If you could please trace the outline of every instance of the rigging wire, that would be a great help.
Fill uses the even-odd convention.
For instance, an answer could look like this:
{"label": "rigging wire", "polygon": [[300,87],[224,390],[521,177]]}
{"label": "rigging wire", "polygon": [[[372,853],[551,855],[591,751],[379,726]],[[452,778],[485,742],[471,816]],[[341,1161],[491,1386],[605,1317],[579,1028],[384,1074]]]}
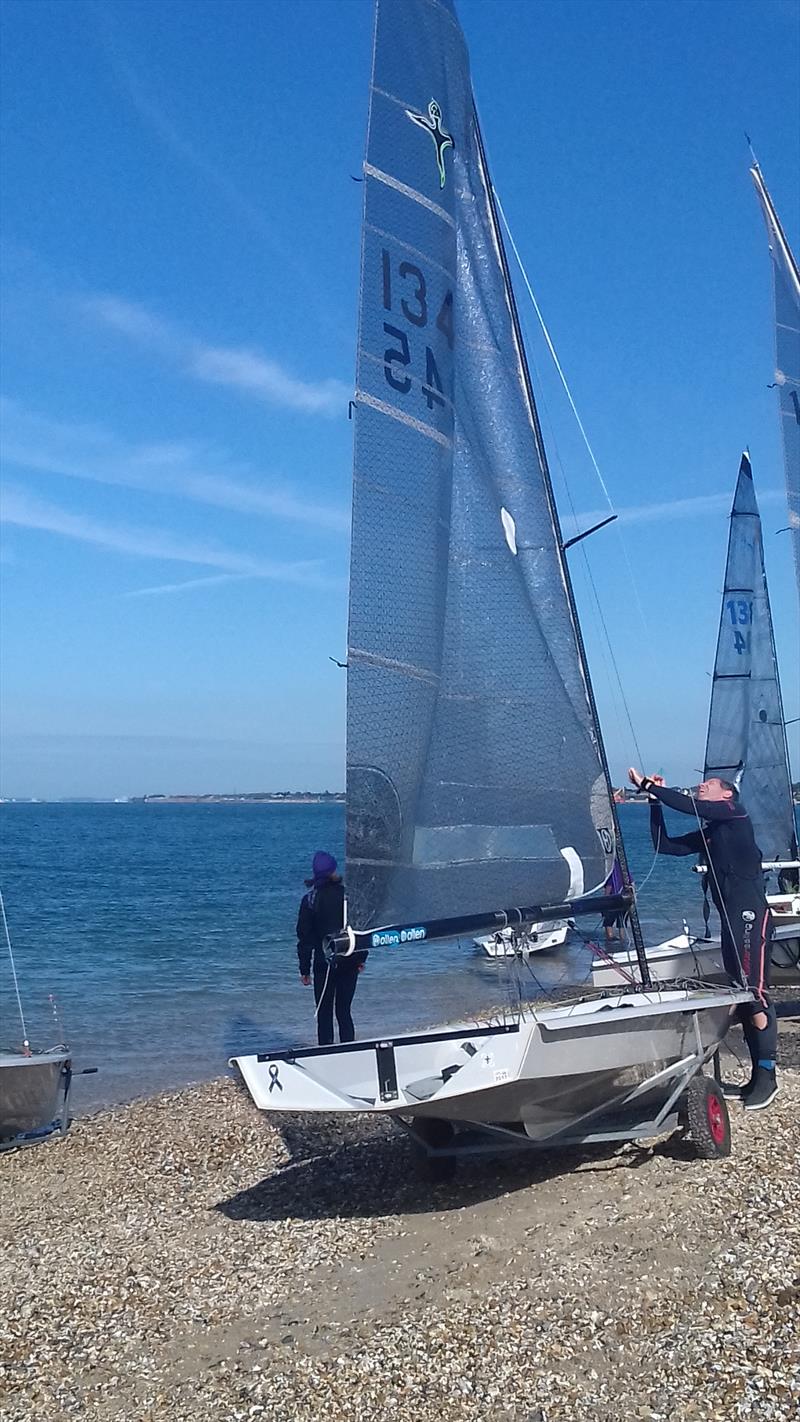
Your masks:
{"label": "rigging wire", "polygon": [[19,987],[14,954],[6,914],[2,890],[0,888],[0,911],[10,964],[13,983],[23,1035],[23,1054],[30,1055],[30,1048]]}
{"label": "rigging wire", "polygon": [[[621,703],[637,755],[642,763],[646,761],[641,749],[613,647],[609,630],[603,614],[599,593],[585,544],[581,544],[580,552],[593,603],[592,610],[598,620],[601,634],[598,639],[598,645],[608,681],[609,692],[618,730],[622,731],[619,707]],[[561,456],[555,429],[534,350],[530,349],[528,356],[537,378],[537,406],[543,414],[548,430],[548,444],[560,474],[575,529],[579,532],[579,522],[571,490]]]}
{"label": "rigging wire", "polygon": [[[534,309],[545,340],[604,496],[610,509],[614,513],[614,505],[594,451],[579,413],[568,382],[514,238],[499,195],[493,185],[493,195],[508,239],[524,284]],[[622,550],[640,622],[644,633],[648,656],[655,671],[656,665],[652,650],[652,639],[625,541],[618,529]],[[605,636],[608,636],[593,579],[589,573],[593,594],[598,603],[598,608]],[[589,566],[585,549],[582,549],[587,570]],[[573,514],[577,526],[574,507],[570,496]],[[633,733],[632,723],[628,712],[628,718]]]}

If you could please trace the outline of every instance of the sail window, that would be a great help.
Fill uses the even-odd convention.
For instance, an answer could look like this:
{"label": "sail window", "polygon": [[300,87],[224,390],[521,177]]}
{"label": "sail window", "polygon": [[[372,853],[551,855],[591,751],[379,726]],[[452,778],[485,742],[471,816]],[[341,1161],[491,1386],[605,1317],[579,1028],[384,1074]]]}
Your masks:
{"label": "sail window", "polygon": [[517,556],[516,527],[515,522],[512,516],[505,508],[501,508],[500,513],[501,521],[506,541],[510,550],[513,555]]}

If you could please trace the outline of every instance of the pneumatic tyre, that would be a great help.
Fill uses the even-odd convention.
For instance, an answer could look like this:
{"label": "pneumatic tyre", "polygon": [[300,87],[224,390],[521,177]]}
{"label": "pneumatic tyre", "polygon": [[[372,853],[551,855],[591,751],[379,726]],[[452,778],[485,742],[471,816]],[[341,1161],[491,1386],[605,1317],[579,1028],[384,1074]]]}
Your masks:
{"label": "pneumatic tyre", "polygon": [[714,1079],[699,1074],[692,1079],[687,1090],[685,1100],[687,1124],[697,1155],[704,1159],[719,1159],[729,1156],[731,1151],[731,1134],[729,1113],[721,1085]]}

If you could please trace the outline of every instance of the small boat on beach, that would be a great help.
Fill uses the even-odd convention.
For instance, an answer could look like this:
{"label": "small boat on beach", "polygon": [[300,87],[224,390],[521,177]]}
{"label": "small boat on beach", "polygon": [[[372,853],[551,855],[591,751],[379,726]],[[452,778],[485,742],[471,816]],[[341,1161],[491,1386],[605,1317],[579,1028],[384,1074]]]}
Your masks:
{"label": "small boat on beach", "polygon": [[[393,1034],[387,1000],[385,1033],[372,1041],[256,1052],[231,1060],[257,1107],[269,1113],[362,1113],[386,1116],[408,1131],[432,1170],[449,1174],[458,1155],[591,1141],[632,1139],[688,1125],[699,1153],[714,1158],[731,1149],[727,1108],[717,1079],[706,1072],[748,992],[721,985],[653,983],[639,921],[501,227],[473,96],[465,41],[451,0],[377,0],[364,184],[347,669],[346,909],[342,930],[326,944],[331,968],[355,951],[402,953],[404,945],[463,941],[625,912],[640,976],[609,993],[580,982],[559,982],[557,1000],[518,998],[502,1011],[440,1029]],[[603,892],[617,859],[623,891]],[[512,960],[506,970],[516,984],[527,977]]]}
{"label": "small boat on beach", "polygon": [[67,1046],[61,1045],[38,1051],[32,1049],[29,1044],[3,896],[0,890],[0,915],[20,1022],[21,1042],[17,1047],[0,1044],[0,1151],[40,1141],[57,1132],[64,1134],[69,1126],[68,1108],[72,1071],[71,1055]]}

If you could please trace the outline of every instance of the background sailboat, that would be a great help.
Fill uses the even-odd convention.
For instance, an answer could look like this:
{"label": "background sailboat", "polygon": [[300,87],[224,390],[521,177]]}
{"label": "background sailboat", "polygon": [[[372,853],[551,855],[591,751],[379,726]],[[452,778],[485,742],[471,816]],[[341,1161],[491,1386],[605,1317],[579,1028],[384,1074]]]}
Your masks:
{"label": "background sailboat", "polygon": [[704,778],[717,775],[738,784],[767,870],[771,872],[773,893],[768,897],[776,920],[776,941],[781,962],[787,952],[796,957],[793,941],[798,932],[798,919],[791,909],[796,895],[784,893],[782,888],[797,877],[798,848],[792,796],[789,753],[763,551],[762,529],[748,453],[742,456],[731,514],[728,547],[708,725]]}
{"label": "background sailboat", "polygon": [[788,747],[763,551],[762,528],[748,453],[742,456],[730,518],[730,527],[717,646],[714,667],[703,778],[718,775],[738,784],[765,862],[797,859],[797,843],[793,812]]}

